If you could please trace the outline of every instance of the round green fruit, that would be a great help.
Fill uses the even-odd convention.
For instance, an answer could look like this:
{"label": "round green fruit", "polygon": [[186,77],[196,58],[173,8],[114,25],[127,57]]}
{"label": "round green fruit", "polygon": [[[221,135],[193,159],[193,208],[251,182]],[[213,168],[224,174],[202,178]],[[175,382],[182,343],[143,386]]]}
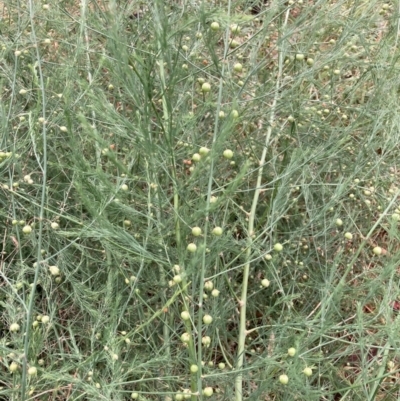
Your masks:
{"label": "round green fruit", "polygon": [[187,250],[192,253],[196,252],[197,248],[196,244],[192,243],[190,243],[189,245],[188,243]]}
{"label": "round green fruit", "polygon": [[10,372],[13,373],[17,371],[19,367],[19,366],[16,362],[12,362],[9,367]]}
{"label": "round green fruit", "polygon": [[203,93],[207,93],[210,92],[211,88],[211,85],[209,83],[205,82],[202,85],[202,91]]}
{"label": "round green fruit", "polygon": [[212,231],[212,233],[216,236],[221,236],[223,232],[223,229],[222,228],[217,226],[218,227],[215,227]]}
{"label": "round green fruit", "polygon": [[196,162],[199,162],[201,159],[201,155],[198,153],[194,153],[192,156],[192,160]]}
{"label": "round green fruit", "polygon": [[269,287],[270,283],[271,282],[267,279],[263,279],[261,282],[261,285],[266,288]]}
{"label": "round green fruit", "polygon": [[373,248],[373,252],[374,254],[379,256],[380,255],[382,254],[382,248],[378,246],[377,246]]}
{"label": "round green fruit", "polygon": [[237,24],[231,24],[230,28],[232,33],[235,34],[239,34],[241,30],[240,26]]}
{"label": "round green fruit", "polygon": [[37,374],[37,368],[35,367],[30,367],[27,372],[29,374],[27,375],[33,376]]}
{"label": "round green fruit", "polygon": [[205,156],[209,153],[209,149],[206,147],[201,147],[199,150],[200,155]]}
{"label": "round green fruit", "polygon": [[190,319],[190,315],[188,311],[182,311],[181,314],[181,318],[185,321]]}
{"label": "round green fruit", "polygon": [[233,155],[233,151],[229,149],[226,149],[223,153],[224,158],[228,159],[232,159]]}
{"label": "round green fruit", "polygon": [[13,332],[18,332],[20,329],[20,325],[17,323],[12,323],[9,328],[10,331]]}
{"label": "round green fruit", "polygon": [[211,387],[205,387],[203,390],[203,395],[207,397],[211,397],[213,394],[213,388]]}
{"label": "round green fruit", "polygon": [[212,316],[208,315],[204,315],[203,318],[203,323],[207,325],[211,324],[213,320]]}
{"label": "round green fruit", "polygon": [[240,63],[236,63],[234,66],[234,71],[239,73],[242,72],[243,68],[242,64]]}
{"label": "round green fruit", "polygon": [[212,22],[210,26],[213,31],[217,31],[221,28],[220,27],[219,23],[214,21],[215,22]]}
{"label": "round green fruit", "polygon": [[200,236],[202,233],[202,232],[201,228],[196,226],[197,227],[193,227],[192,230],[192,235],[196,236]]}
{"label": "round green fruit", "polygon": [[25,234],[30,234],[32,231],[32,227],[29,225],[27,225],[22,228],[22,232]]}

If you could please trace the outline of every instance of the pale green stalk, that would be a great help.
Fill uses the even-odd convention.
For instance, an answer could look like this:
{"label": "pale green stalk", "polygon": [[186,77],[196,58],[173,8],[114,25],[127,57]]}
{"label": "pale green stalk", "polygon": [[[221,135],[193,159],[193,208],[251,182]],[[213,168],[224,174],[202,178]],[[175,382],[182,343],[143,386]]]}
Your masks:
{"label": "pale green stalk", "polygon": [[[199,305],[197,328],[198,333],[202,332],[203,305],[204,285],[206,266],[207,237],[209,225],[209,218],[210,202],[212,191],[212,187],[214,179],[214,158],[211,158],[210,169],[207,192],[206,209],[205,218],[204,237],[201,272],[200,274],[199,293]],[[224,52],[221,70],[221,76],[219,83],[217,105],[215,117],[215,122],[212,140],[212,145],[216,144],[219,127],[219,114],[221,107],[225,68],[227,56],[229,51],[229,28],[227,28],[225,33]],[[197,364],[199,368],[198,379],[198,388],[202,388],[202,341],[199,339],[197,346]],[[228,25],[229,26],[231,11],[231,1],[229,0],[228,3],[227,17]]]}
{"label": "pale green stalk", "polygon": [[[87,76],[88,78],[89,86],[92,86],[93,78],[92,79],[91,69],[90,52],[89,37],[86,18],[87,10],[87,0],[83,0],[81,3],[81,32],[84,36],[85,43],[86,57]],[[97,167],[101,170],[101,149],[99,144],[96,140],[96,151]],[[91,125],[94,130],[96,130],[96,114],[94,110],[92,110],[92,123]]]}
{"label": "pale green stalk", "polygon": [[[159,77],[161,82],[163,114],[164,127],[167,139],[171,145],[172,139],[170,135],[171,118],[168,106],[168,100],[165,95],[166,91],[166,85],[163,54],[164,54],[163,44],[161,42],[161,36],[165,34],[162,30],[162,21],[160,16],[162,4],[155,2],[155,14],[156,26],[160,29],[157,35],[158,48],[159,56],[157,64],[159,69]],[[181,237],[179,215],[179,209],[180,205],[178,188],[176,184],[177,180],[175,169],[174,153],[171,148],[172,169],[171,174],[173,179],[174,193],[174,206],[175,226],[176,244],[179,249],[181,246]],[[188,348],[190,364],[194,364],[196,361],[195,345],[193,339],[193,332],[190,320],[185,322],[185,327],[186,331],[190,336],[190,342],[187,344]],[[191,400],[196,401],[199,393],[199,388],[197,382],[197,374],[191,374]],[[182,278],[181,286],[183,297],[188,297],[187,287],[189,286],[185,272],[184,266],[180,266]],[[164,339],[167,344],[169,341],[169,330],[165,324],[164,326]],[[167,395],[165,399],[168,399]]]}
{"label": "pale green stalk", "polygon": [[[272,132],[272,128],[274,124],[276,109],[280,91],[284,61],[284,43],[279,50],[278,63],[278,74],[276,84],[275,94],[271,108],[270,116],[262,154],[260,161],[260,167],[258,173],[255,191],[250,212],[248,224],[248,244],[245,255],[246,261],[244,268],[243,275],[241,298],[239,302],[240,310],[240,320],[238,344],[237,359],[236,369],[238,373],[235,380],[235,401],[242,401],[243,397],[242,382],[242,370],[244,361],[245,347],[245,339],[247,334],[246,325],[246,317],[247,297],[251,255],[252,251],[255,217],[260,193],[263,170]],[[282,31],[286,27],[289,15],[290,9],[286,11],[284,22],[282,26]]]}
{"label": "pale green stalk", "polygon": [[[21,400],[23,401],[27,398],[26,394],[28,362],[31,336],[31,322],[34,311],[34,306],[39,273],[42,267],[41,262],[41,253],[43,233],[43,226],[45,205],[46,201],[47,185],[47,131],[45,122],[42,126],[42,133],[43,151],[41,164],[39,158],[38,161],[42,174],[41,199],[38,218],[39,222],[38,238],[36,246],[37,252],[36,264],[33,283],[31,287],[27,314],[26,315],[24,343],[24,356],[22,360],[21,395]],[[41,58],[39,51],[39,46],[36,46],[37,68],[39,78],[42,106],[42,117],[46,122],[46,102],[45,85],[42,71]],[[35,29],[33,5],[33,1],[29,0],[29,9],[31,32],[33,43],[38,43],[36,36]]]}

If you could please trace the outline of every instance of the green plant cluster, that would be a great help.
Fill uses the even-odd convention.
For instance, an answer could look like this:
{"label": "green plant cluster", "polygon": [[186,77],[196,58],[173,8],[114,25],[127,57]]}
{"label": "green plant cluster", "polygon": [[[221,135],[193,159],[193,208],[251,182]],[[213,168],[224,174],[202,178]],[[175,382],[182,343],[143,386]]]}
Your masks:
{"label": "green plant cluster", "polygon": [[400,185],[398,168],[400,136],[399,95],[398,4],[379,0],[290,0],[110,1],[60,1],[16,3],[8,0],[0,3],[2,15],[0,22],[0,231],[2,239],[0,263],[0,399],[15,400],[220,400],[397,400],[399,396],[399,255]]}

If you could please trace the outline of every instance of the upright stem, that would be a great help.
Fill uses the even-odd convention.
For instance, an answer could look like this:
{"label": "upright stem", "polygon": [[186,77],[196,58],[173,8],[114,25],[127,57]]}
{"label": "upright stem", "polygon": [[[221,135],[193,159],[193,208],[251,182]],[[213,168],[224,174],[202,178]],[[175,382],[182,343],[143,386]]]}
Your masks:
{"label": "upright stem", "polygon": [[[36,46],[37,67],[39,79],[39,83],[41,92],[42,112],[42,117],[44,121],[42,129],[42,137],[43,149],[42,160],[38,160],[42,174],[42,179],[41,198],[39,216],[39,229],[37,245],[37,258],[33,283],[31,290],[25,324],[24,351],[24,356],[22,366],[21,391],[21,400],[24,401],[26,398],[27,375],[30,341],[31,322],[34,311],[34,306],[37,286],[40,269],[42,268],[41,259],[41,254],[43,231],[44,212],[45,208],[47,189],[47,139],[46,116],[46,100],[45,87],[42,69],[41,58],[39,51],[39,46]],[[37,43],[34,20],[33,1],[29,0],[29,8],[31,32],[33,43]]]}
{"label": "upright stem", "polygon": [[[164,129],[168,142],[171,145],[172,171],[171,175],[173,180],[174,194],[173,198],[174,202],[175,227],[176,245],[179,250],[181,247],[181,235],[179,215],[180,202],[176,176],[174,155],[172,147],[171,122],[170,108],[168,104],[169,100],[166,95],[167,91],[166,76],[164,67],[165,37],[166,34],[163,29],[164,15],[162,2],[157,1],[154,3],[155,11],[155,17],[156,25],[160,28],[157,33],[158,49],[159,56],[158,63],[160,81],[161,85]],[[190,364],[196,364],[196,351],[193,336],[192,326],[190,321],[185,321],[185,327],[186,331],[190,336],[190,342],[187,344]],[[191,401],[198,401],[199,388],[196,374],[191,374]],[[188,281],[184,270],[184,266],[180,266],[182,278],[181,286],[182,290],[182,294],[184,298],[188,298]],[[169,342],[169,328],[164,324],[164,339]]]}
{"label": "upright stem", "polygon": [[[238,373],[235,380],[235,401],[242,401],[243,390],[242,389],[242,371],[243,366],[245,349],[245,339],[247,334],[246,327],[246,320],[247,298],[249,273],[250,269],[250,264],[253,242],[252,238],[254,234],[255,215],[259,197],[261,186],[263,167],[265,163],[266,156],[269,145],[276,112],[276,108],[279,96],[283,68],[284,54],[283,43],[279,49],[278,64],[278,73],[275,94],[271,108],[271,113],[269,118],[267,131],[265,139],[265,144],[260,161],[260,167],[258,171],[256,186],[249,217],[248,228],[249,235],[246,252],[246,262],[244,267],[243,276],[241,297],[239,305],[240,307],[240,320],[238,346],[238,355],[236,369]],[[284,23],[282,28],[286,28],[290,10],[289,8],[286,12]]]}

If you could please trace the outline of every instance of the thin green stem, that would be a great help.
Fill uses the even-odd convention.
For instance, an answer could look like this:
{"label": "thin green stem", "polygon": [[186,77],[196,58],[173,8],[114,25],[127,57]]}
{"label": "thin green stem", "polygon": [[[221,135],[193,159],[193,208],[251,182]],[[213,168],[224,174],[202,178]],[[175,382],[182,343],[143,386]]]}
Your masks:
{"label": "thin green stem", "polygon": [[[201,333],[202,329],[204,284],[206,268],[206,257],[207,241],[209,226],[210,204],[212,192],[212,187],[214,179],[214,159],[212,156],[210,166],[207,193],[204,234],[204,240],[202,250],[202,262],[200,275],[199,292],[199,307],[197,327],[198,333]],[[225,69],[226,61],[229,50],[229,24],[231,12],[231,1],[229,0],[227,14],[228,27],[225,32],[224,51],[223,60],[221,70],[221,77],[219,81],[217,105],[215,117],[215,121],[212,142],[213,147],[216,144],[219,130],[219,117],[222,101],[224,78],[223,80]],[[202,374],[202,341],[198,341],[197,348],[197,355],[199,371],[199,376],[198,387],[202,388],[201,378]],[[204,92],[203,94],[203,102],[204,100]]]}
{"label": "thin green stem", "polygon": [[[163,29],[163,12],[162,7],[157,0],[154,5],[156,25],[160,28],[157,33],[157,40],[159,57],[157,62],[161,86],[163,113],[164,130],[168,141],[171,147],[172,140],[171,135],[171,116],[169,110],[169,100],[166,95],[168,93],[165,75],[164,62],[164,55],[165,51],[164,41],[166,33]],[[171,165],[174,193],[173,197],[174,207],[175,229],[176,245],[178,249],[182,249],[181,236],[181,232],[179,216],[180,203],[179,196],[173,151],[171,150],[171,155],[172,161]],[[196,363],[196,354],[192,327],[190,321],[185,321],[185,328],[190,337],[189,343],[187,344],[189,355],[190,364]],[[197,384],[197,373],[191,373],[191,397],[192,401],[196,401],[199,393],[199,388]],[[182,281],[181,285],[183,296],[188,297],[187,287],[188,283],[185,271],[184,266],[180,265],[180,272],[182,276]],[[165,340],[169,342],[169,332],[168,328],[164,327]]]}
{"label": "thin green stem", "polygon": [[[260,193],[263,170],[270,141],[276,113],[277,104],[279,96],[282,78],[282,74],[284,62],[284,56],[285,52],[282,44],[279,50],[278,71],[275,94],[271,108],[271,113],[269,118],[267,131],[265,139],[265,143],[260,161],[260,167],[258,171],[256,186],[249,217],[248,226],[248,239],[245,257],[246,262],[244,266],[241,296],[239,303],[240,309],[240,321],[238,343],[236,371],[238,372],[235,381],[235,397],[236,401],[242,401],[243,397],[243,379],[241,371],[243,369],[245,349],[245,341],[247,333],[246,326],[246,316],[247,304],[248,284],[250,268],[250,261],[253,248],[253,240],[256,211]],[[288,20],[290,9],[286,11],[285,19],[281,30],[284,31]]]}
{"label": "thin green stem", "polygon": [[[24,357],[22,363],[21,394],[21,400],[24,401],[27,397],[26,391],[27,383],[28,362],[31,336],[31,322],[34,311],[34,307],[39,273],[42,266],[41,262],[42,256],[41,252],[43,236],[43,227],[47,188],[47,138],[46,115],[46,101],[45,86],[42,68],[42,61],[38,46],[36,46],[37,69],[38,69],[42,106],[42,117],[44,121],[42,128],[42,135],[43,153],[40,167],[42,174],[41,199],[39,211],[39,228],[38,232],[36,265],[29,299],[28,310],[26,315],[24,345]],[[38,43],[35,31],[33,1],[29,0],[29,9],[31,32],[33,43]]]}

